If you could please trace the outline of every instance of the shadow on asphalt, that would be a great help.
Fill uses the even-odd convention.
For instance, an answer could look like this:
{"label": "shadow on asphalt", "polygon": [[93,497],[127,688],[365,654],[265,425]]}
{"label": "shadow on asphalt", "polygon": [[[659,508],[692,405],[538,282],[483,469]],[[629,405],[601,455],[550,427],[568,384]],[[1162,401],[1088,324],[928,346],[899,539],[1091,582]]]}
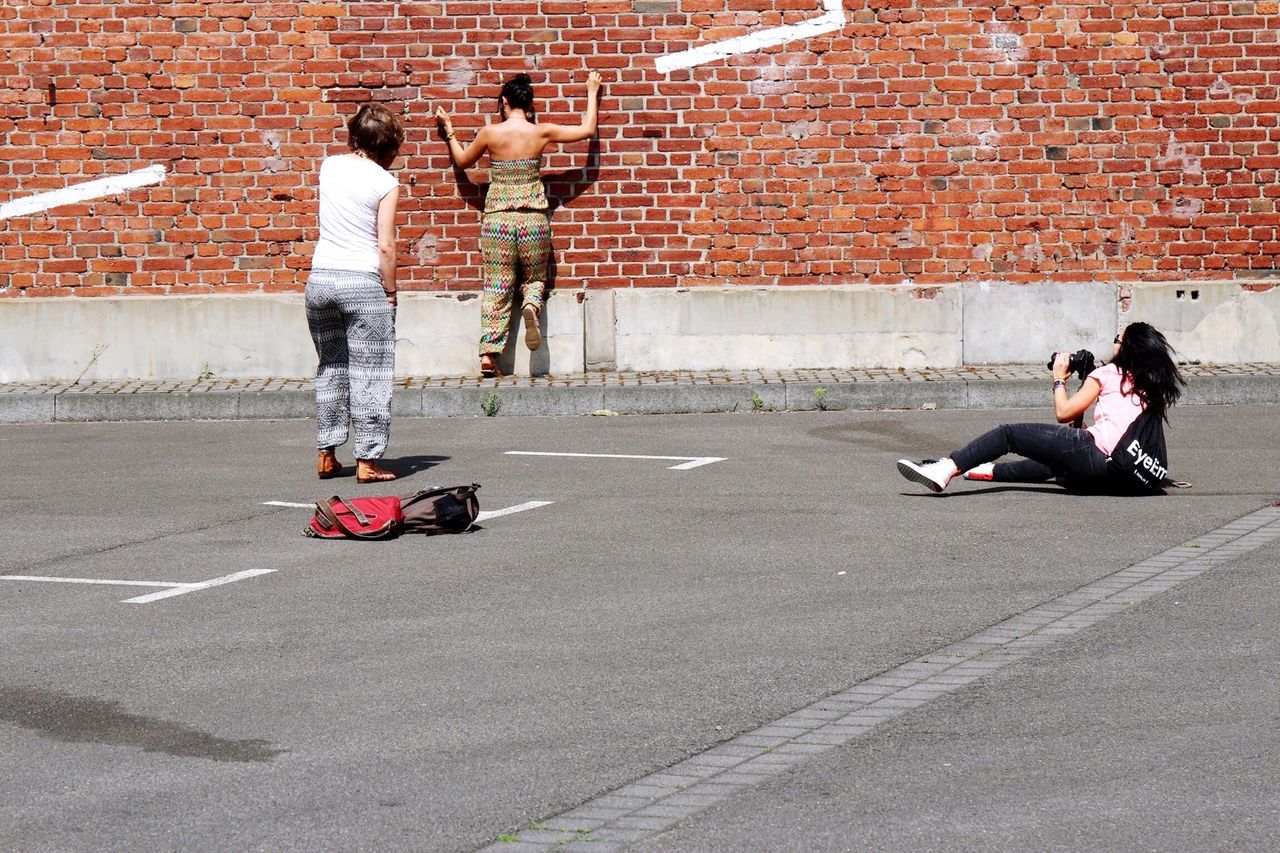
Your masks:
{"label": "shadow on asphalt", "polygon": [[448,460],[452,457],[435,455],[414,455],[390,459],[385,458],[381,461],[385,467],[395,473],[401,478],[407,477],[422,471],[435,467]]}

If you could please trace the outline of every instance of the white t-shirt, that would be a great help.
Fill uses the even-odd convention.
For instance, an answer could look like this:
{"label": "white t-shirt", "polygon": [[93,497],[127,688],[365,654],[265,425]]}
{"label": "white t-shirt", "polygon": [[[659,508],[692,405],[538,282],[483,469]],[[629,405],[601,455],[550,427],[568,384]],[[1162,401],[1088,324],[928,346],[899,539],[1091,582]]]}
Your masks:
{"label": "white t-shirt", "polygon": [[380,271],[376,230],[378,205],[384,196],[398,185],[396,178],[373,161],[351,154],[327,157],[321,165],[319,180],[319,223],[320,237],[313,254],[312,269],[332,269],[376,273]]}

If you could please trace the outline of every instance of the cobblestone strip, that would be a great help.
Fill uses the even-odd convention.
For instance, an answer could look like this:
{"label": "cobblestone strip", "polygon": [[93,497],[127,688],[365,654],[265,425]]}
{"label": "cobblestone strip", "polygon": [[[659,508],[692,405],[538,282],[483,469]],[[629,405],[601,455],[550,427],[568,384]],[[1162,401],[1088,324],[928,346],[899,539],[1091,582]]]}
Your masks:
{"label": "cobblestone strip", "polygon": [[[676,385],[696,386],[725,385],[904,383],[957,381],[1048,380],[1048,372],[1039,365],[1012,364],[969,367],[908,369],[801,369],[777,371],[757,370],[718,371],[614,372],[533,376],[516,376],[491,379],[460,377],[402,376],[395,380],[396,387],[409,389],[454,388],[566,387]],[[149,393],[188,394],[240,391],[312,390],[311,378],[237,379],[214,377],[206,379],[88,380],[77,382],[0,382],[0,395],[65,394],[132,395]],[[1229,365],[1181,365],[1183,376],[1205,378],[1232,376],[1264,377],[1280,375],[1280,364],[1253,363]]]}
{"label": "cobblestone strip", "polygon": [[1271,542],[1280,541],[1280,504],[1254,512],[1197,538],[1079,588],[796,711],[565,812],[506,836],[482,849],[487,853],[523,853],[527,851],[615,851],[661,832],[739,792],[800,765],[813,756],[851,742],[883,722],[973,682],[1054,643]]}

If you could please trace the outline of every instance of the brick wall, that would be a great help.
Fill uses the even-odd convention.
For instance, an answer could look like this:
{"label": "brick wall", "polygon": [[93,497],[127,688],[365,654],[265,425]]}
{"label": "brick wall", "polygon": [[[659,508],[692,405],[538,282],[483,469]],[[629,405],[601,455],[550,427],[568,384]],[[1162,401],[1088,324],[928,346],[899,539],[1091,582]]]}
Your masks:
{"label": "brick wall", "polygon": [[704,284],[948,283],[968,280],[1061,281],[1233,278],[1263,288],[1280,276],[1280,12],[1275,1],[1029,4],[1010,0],[846,0],[843,30],[664,75],[653,64],[664,53],[820,15],[820,0],[689,0],[360,3],[69,2],[65,0],[5,0],[0,9],[0,202],[161,163],[170,171],[165,184],[0,222],[3,297],[300,290],[316,230],[315,170],[324,153],[341,149],[341,125],[361,100],[402,104],[409,133],[399,172],[404,188],[399,234],[404,288],[478,289],[480,168],[460,181],[428,116],[438,103],[451,110],[464,141],[492,113],[498,86],[518,69],[532,73],[544,119],[576,121],[588,68],[601,70],[606,84],[598,148],[575,144],[549,157],[558,282],[563,286],[617,287]]}

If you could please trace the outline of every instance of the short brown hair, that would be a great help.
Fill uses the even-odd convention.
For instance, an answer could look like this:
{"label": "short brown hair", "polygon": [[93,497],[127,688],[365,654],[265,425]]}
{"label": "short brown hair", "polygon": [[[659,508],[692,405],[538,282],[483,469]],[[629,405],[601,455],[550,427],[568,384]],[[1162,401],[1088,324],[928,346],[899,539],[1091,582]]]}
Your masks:
{"label": "short brown hair", "polygon": [[389,108],[380,104],[364,104],[348,122],[347,127],[349,135],[348,144],[352,151],[362,151],[378,163],[385,163],[395,158],[404,140],[404,130],[399,120]]}

